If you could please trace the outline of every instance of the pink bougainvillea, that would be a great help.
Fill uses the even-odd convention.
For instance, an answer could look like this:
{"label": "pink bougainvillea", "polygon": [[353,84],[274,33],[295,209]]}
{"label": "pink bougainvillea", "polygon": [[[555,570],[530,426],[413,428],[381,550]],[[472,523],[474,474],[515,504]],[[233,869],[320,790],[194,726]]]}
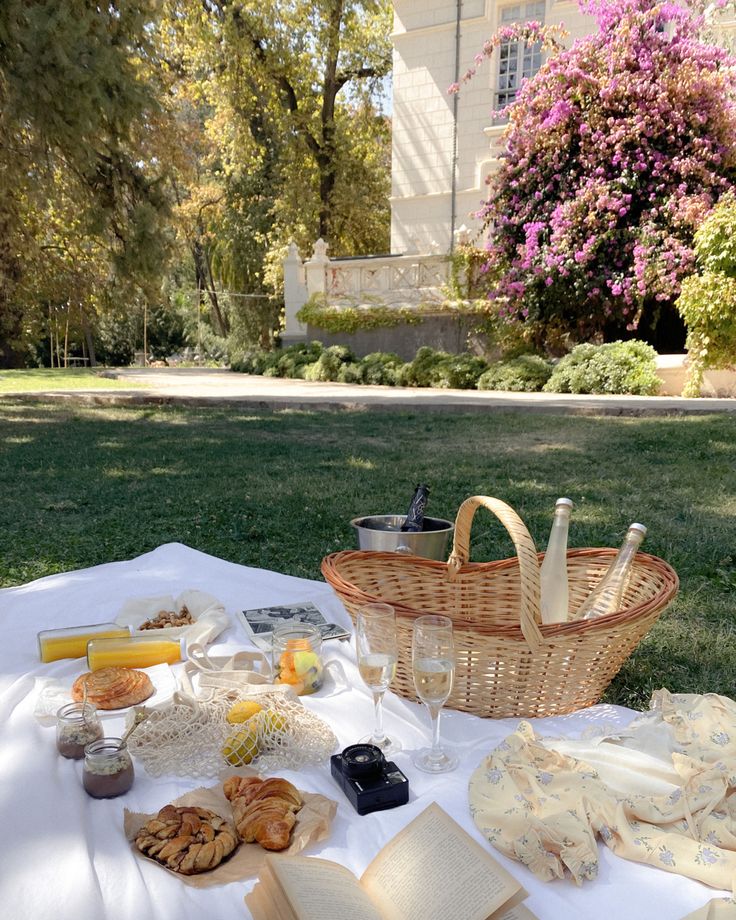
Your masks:
{"label": "pink bougainvillea", "polygon": [[[490,230],[486,266],[500,313],[513,320],[560,321],[579,336],[595,334],[607,326],[634,328],[643,313],[677,297],[682,279],[693,270],[693,232],[736,178],[736,62],[724,49],[702,42],[697,35],[702,19],[692,11],[671,3],[654,4],[649,0],[583,0],[581,7],[596,17],[599,31],[552,55],[533,79],[524,83],[508,114],[505,158],[490,184],[490,198],[480,213]],[[526,24],[510,37],[546,41],[548,47],[559,47],[557,36],[543,35],[538,24]],[[484,56],[508,38],[496,36],[485,45]]]}

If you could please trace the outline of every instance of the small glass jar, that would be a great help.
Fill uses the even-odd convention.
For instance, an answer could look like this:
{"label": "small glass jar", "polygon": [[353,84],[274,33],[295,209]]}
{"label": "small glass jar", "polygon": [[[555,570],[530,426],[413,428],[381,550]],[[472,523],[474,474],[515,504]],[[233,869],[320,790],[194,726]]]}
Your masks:
{"label": "small glass jar", "polygon": [[59,753],[69,759],[80,759],[84,756],[85,746],[103,737],[103,729],[97,713],[96,707],[90,703],[74,702],[65,705],[57,711],[57,719],[56,742]]}
{"label": "small glass jar", "polygon": [[313,693],[321,687],[323,682],[323,665],[321,657],[322,637],[320,630],[316,626],[305,623],[287,623],[274,627],[272,642],[272,658],[274,682],[278,684],[289,684],[298,695]]}
{"label": "small glass jar", "polygon": [[134,779],[133,763],[125,741],[115,737],[104,737],[86,746],[84,753],[83,785],[86,792],[94,798],[111,798],[124,794],[132,787]]}

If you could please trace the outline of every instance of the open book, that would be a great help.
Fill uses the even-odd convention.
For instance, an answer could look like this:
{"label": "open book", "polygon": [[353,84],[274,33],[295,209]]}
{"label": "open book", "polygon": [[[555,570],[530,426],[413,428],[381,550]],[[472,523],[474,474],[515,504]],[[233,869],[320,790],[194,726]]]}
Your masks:
{"label": "open book", "polygon": [[317,858],[267,856],[257,884],[245,900],[255,920],[447,920],[452,917],[470,920],[529,920],[535,916],[520,903],[526,896],[526,890],[482,847],[434,802],[388,843],[367,868],[359,881],[347,868],[333,862]]}

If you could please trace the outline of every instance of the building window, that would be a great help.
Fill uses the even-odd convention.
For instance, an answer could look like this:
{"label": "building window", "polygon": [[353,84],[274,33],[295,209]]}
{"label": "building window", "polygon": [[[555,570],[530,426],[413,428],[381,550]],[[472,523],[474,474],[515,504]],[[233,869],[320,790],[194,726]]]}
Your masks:
{"label": "building window", "polygon": [[[505,42],[499,48],[497,86],[494,109],[499,110],[514,102],[523,79],[528,79],[538,71],[542,62],[542,49],[540,41],[531,45],[525,42]],[[500,26],[526,22],[532,20],[544,23],[545,7],[544,0],[501,7],[499,21]],[[495,123],[503,123],[503,118],[497,118]]]}

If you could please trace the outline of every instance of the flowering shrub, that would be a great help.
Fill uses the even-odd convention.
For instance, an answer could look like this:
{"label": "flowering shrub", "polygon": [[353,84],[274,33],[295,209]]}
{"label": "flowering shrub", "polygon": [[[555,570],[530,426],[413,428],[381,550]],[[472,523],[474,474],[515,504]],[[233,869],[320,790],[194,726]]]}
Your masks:
{"label": "flowering shrub", "polygon": [[703,269],[702,274],[694,274],[683,282],[677,307],[687,326],[687,346],[689,354],[689,372],[683,396],[699,396],[704,369],[732,366],[736,364],[736,196],[729,194],[723,198],[716,208],[695,234],[695,250],[699,266]]}
{"label": "flowering shrub", "polygon": [[[724,49],[701,42],[696,35],[702,20],[691,11],[669,3],[654,4],[651,0],[582,0],[580,8],[597,16],[598,32],[553,55],[521,89],[507,112],[506,157],[491,181],[491,195],[481,214],[490,231],[486,269],[494,280],[490,295],[507,319],[546,323],[561,319],[579,339],[603,333],[605,328],[635,328],[644,312],[652,318],[661,304],[675,301],[682,281],[694,269],[693,236],[699,224],[733,182],[736,171],[736,63]],[[506,37],[489,41],[483,55],[488,54]],[[537,23],[529,40],[544,40]]]}

